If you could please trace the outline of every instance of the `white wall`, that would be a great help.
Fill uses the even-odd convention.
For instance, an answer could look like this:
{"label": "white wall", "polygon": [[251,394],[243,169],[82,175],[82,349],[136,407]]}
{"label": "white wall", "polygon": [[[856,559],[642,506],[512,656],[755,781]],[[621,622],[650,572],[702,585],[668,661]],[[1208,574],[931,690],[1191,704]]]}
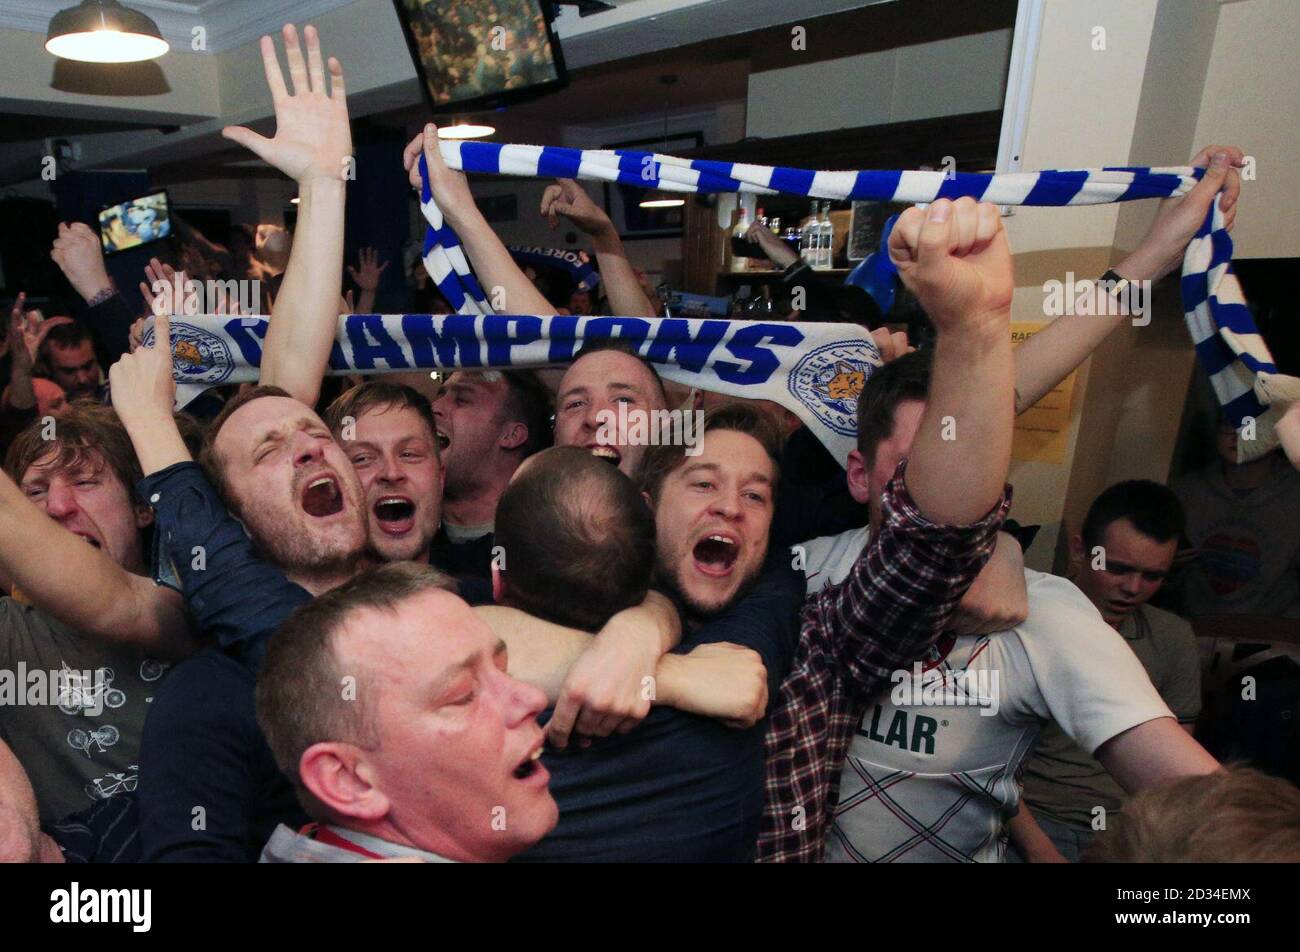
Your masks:
{"label": "white wall", "polygon": [[747,136],[776,137],[999,109],[1003,101],[1012,30],[1006,29],[751,74],[749,81]]}
{"label": "white wall", "polygon": [[[1102,164],[1185,164],[1199,148],[1212,143],[1237,144],[1256,157],[1259,178],[1245,184],[1234,234],[1238,257],[1300,255],[1300,212],[1288,167],[1300,144],[1294,117],[1300,113],[1300,95],[1295,78],[1295,37],[1300,30],[1300,5],[1282,0],[1248,0],[1224,4],[1178,0],[1095,0],[1087,4],[1048,0],[1024,148],[1024,168],[1090,167]],[[1047,527],[1028,557],[1033,568],[1051,568],[1063,530],[1076,531],[1088,504],[1104,486],[1125,478],[1167,479],[1195,360],[1183,325],[1175,280],[1158,294],[1151,324],[1114,332],[1082,368],[1073,403],[1065,463],[1013,462],[1010,478],[1017,488],[1013,516]],[[1013,320],[1044,320],[1042,282],[1072,270],[1079,276],[1095,276],[1137,245],[1156,214],[1154,201],[1071,209],[1020,209],[1006,222],[1018,269]],[[1106,30],[1106,50],[1093,50],[1090,42],[1098,25]]]}
{"label": "white wall", "polygon": [[[1156,0],[1096,0],[1087,4],[1052,2],[1046,6],[1022,153],[1024,169],[1081,168],[1125,163],[1130,153],[1156,7]],[[1074,208],[1019,208],[1005,221],[1015,258],[1017,289],[1013,302],[1013,321],[1045,321],[1043,282],[1063,279],[1067,271],[1094,278],[1110,264],[1119,213],[1116,204]],[[1027,558],[1032,568],[1051,570],[1079,440],[1080,419],[1090,393],[1086,364],[1076,385],[1064,463],[1013,461],[1009,478],[1015,487],[1012,515],[1022,523],[1044,526]],[[1108,43],[1105,52],[1092,51],[1089,42],[1092,29],[1100,24],[1107,28]]]}
{"label": "white wall", "polygon": [[1300,4],[1294,0],[1241,0],[1220,6],[1218,28],[1214,40],[1195,137],[1198,143],[1238,143],[1257,160],[1257,179],[1245,184],[1233,235],[1236,257],[1300,257],[1300,202],[1294,161],[1300,153],[1300,24]]}
{"label": "white wall", "polygon": [[[85,70],[84,66],[64,64],[46,51],[42,35],[24,30],[0,29],[0,61],[3,65],[3,84],[0,88],[0,108],[25,113],[81,116],[144,122],[152,118],[171,124],[220,114],[216,59],[209,55],[175,48],[161,59],[138,66],[94,71],[95,93],[75,93],[53,88],[56,71]],[[123,74],[134,75],[143,72],[161,75],[160,91],[152,95],[126,95],[121,91],[132,87],[119,79]]]}

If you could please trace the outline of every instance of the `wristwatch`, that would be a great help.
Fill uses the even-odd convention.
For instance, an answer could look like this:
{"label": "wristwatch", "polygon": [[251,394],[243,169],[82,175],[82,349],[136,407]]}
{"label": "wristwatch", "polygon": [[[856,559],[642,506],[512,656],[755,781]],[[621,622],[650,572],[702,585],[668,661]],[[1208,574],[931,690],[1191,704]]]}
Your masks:
{"label": "wristwatch", "polygon": [[1142,298],[1142,287],[1140,282],[1122,277],[1112,269],[1108,269],[1098,281],[1099,289],[1118,303],[1123,314],[1130,315],[1143,313],[1145,303]]}
{"label": "wristwatch", "polygon": [[809,265],[806,261],[799,259],[792,263],[783,270],[782,275],[782,282],[787,283],[805,269],[809,269]]}

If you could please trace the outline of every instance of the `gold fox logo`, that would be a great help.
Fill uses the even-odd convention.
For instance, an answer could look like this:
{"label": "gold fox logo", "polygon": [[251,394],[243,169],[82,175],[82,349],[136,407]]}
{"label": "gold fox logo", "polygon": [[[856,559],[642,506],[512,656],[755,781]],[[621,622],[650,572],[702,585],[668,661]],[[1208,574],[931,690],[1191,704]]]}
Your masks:
{"label": "gold fox logo", "polygon": [[814,385],[814,389],[822,395],[834,400],[856,400],[862,392],[865,382],[865,372],[843,361],[837,360],[835,366],[836,373],[828,381]]}
{"label": "gold fox logo", "polygon": [[204,362],[201,354],[197,346],[190,342],[186,341],[176,341],[173,346],[173,355],[180,360],[194,366],[202,366]]}

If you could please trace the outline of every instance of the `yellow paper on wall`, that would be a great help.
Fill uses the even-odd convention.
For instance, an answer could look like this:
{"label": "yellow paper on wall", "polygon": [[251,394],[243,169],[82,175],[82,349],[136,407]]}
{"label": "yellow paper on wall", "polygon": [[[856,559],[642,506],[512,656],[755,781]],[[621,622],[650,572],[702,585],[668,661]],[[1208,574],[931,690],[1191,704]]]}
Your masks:
{"label": "yellow paper on wall", "polygon": [[[1016,419],[1013,436],[1012,459],[1060,464],[1064,461],[1067,445],[1072,394],[1077,374],[1077,369]],[[1046,327],[1048,322],[1011,322],[1012,346],[1018,346],[1035,333]]]}

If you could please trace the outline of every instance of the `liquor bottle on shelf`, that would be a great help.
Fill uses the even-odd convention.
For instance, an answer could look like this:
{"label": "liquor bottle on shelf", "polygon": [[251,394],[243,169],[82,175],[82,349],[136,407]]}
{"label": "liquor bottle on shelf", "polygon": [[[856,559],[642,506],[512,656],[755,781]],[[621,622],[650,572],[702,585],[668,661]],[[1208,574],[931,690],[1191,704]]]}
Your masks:
{"label": "liquor bottle on shelf", "polygon": [[[757,243],[751,243],[753,248],[757,250],[758,254],[749,258],[749,270],[754,271],[770,270],[771,263]],[[755,223],[764,230],[770,229],[769,220],[762,207],[757,207]],[[746,242],[751,242],[747,233],[745,237]]]}
{"label": "liquor bottle on shelf", "polygon": [[803,261],[811,267],[816,265],[816,259],[818,243],[817,234],[818,225],[817,220],[817,201],[811,203],[809,216],[802,225],[800,231],[800,254]]}
{"label": "liquor bottle on shelf", "polygon": [[796,227],[787,227],[783,232],[781,236],[782,240],[790,250],[802,257],[802,237],[801,230]]}
{"label": "liquor bottle on shelf", "polygon": [[731,255],[730,270],[734,272],[741,272],[749,270],[749,258],[736,252],[739,243],[747,241],[746,235],[749,229],[748,210],[742,205],[738,211],[737,223],[731,233]]}
{"label": "liquor bottle on shelf", "polygon": [[829,216],[830,208],[830,202],[823,202],[821,209],[821,216],[819,220],[817,233],[818,241],[816,268],[820,270],[830,270],[832,266],[833,246],[833,226]]}

